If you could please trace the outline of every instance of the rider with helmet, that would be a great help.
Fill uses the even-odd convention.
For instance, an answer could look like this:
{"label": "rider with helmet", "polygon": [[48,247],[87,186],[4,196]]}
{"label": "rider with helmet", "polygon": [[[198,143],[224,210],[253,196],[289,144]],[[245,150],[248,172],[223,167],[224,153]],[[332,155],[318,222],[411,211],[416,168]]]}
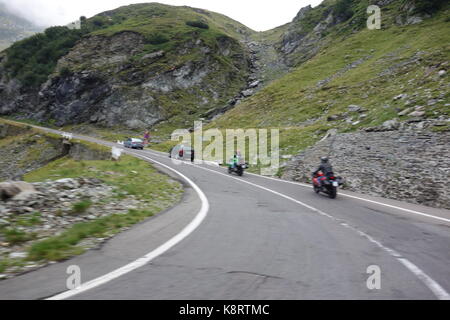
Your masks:
{"label": "rider with helmet", "polygon": [[234,154],[233,158],[230,159],[230,167],[233,169],[235,169],[237,166],[242,164],[243,162],[242,155],[240,151],[238,151]]}
{"label": "rider with helmet", "polygon": [[315,177],[320,173],[318,172],[322,172],[323,176],[324,177],[319,178],[320,185],[322,186],[323,180],[324,180],[333,176],[334,175],[333,170],[333,168],[328,158],[329,157],[322,157],[321,159],[321,163],[318,169],[313,173],[313,177]]}

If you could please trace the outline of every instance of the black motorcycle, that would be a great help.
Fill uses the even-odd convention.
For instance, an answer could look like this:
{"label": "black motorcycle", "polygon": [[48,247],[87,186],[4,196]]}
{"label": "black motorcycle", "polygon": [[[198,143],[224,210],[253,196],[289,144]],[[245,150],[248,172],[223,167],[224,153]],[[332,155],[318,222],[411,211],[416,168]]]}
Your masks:
{"label": "black motorcycle", "polygon": [[239,176],[243,176],[245,169],[247,169],[247,164],[238,164],[235,166],[234,167],[230,164],[228,167],[228,173],[230,174],[235,173]]}
{"label": "black motorcycle", "polygon": [[321,173],[317,175],[313,176],[313,181],[314,191],[318,194],[321,192],[328,194],[331,199],[336,199],[337,197],[338,192],[338,188],[343,185],[343,179],[340,177],[336,177],[333,175],[326,176]]}

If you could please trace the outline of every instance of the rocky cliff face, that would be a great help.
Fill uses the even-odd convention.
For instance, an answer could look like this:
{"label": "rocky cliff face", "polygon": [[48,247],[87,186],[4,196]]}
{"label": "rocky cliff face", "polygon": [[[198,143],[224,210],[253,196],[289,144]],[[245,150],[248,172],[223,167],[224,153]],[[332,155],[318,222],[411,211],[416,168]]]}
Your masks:
{"label": "rocky cliff face", "polygon": [[[195,49],[206,54],[201,60],[188,62],[178,65],[174,64],[169,70],[159,68],[158,61],[164,59],[166,53],[162,51],[144,55],[136,61],[130,61],[134,56],[142,52],[144,41],[141,35],[129,31],[108,38],[100,36],[84,39],[66,56],[59,63],[59,69],[68,68],[68,74],[55,74],[38,90],[27,91],[15,79],[9,80],[2,78],[1,83],[4,89],[1,95],[4,102],[0,109],[3,114],[20,112],[24,117],[42,121],[55,120],[57,125],[89,122],[110,127],[117,125],[124,125],[130,128],[140,128],[154,125],[160,121],[169,119],[174,113],[172,107],[177,105],[181,108],[187,108],[197,105],[207,110],[221,105],[223,101],[232,98],[236,92],[227,92],[227,85],[233,81],[241,82],[245,87],[245,79],[239,74],[249,68],[243,52],[230,71],[214,55],[226,57],[232,53],[228,47],[238,48],[238,44],[232,39],[224,38],[217,48],[210,48],[197,39],[178,49],[181,55]],[[182,105],[183,101],[178,101],[177,96],[183,94],[191,95],[189,105]]]}
{"label": "rocky cliff face", "polygon": [[29,127],[12,125],[8,123],[0,122],[0,181],[9,180],[20,180],[26,174],[44,166],[57,159],[67,156],[73,159],[80,160],[108,160],[112,157],[110,153],[100,149],[95,149],[80,143],[64,143],[63,139],[38,132]]}
{"label": "rocky cliff face", "polygon": [[450,176],[450,150],[447,145],[450,140],[450,132],[437,133],[436,129],[447,124],[439,121],[420,121],[398,126],[386,126],[378,128],[375,132],[361,132],[332,135],[304,151],[287,164],[283,179],[299,181],[309,183],[311,179],[311,173],[316,170],[322,156],[329,156],[334,167],[335,174],[344,177],[346,182],[346,189],[353,191],[431,206],[450,209],[450,193],[447,187]]}

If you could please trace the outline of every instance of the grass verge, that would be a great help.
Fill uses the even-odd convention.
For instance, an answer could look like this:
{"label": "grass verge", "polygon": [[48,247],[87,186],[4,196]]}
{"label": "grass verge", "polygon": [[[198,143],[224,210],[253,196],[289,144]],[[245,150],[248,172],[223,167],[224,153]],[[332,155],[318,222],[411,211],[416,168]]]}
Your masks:
{"label": "grass verge", "polygon": [[[0,273],[11,267],[19,267],[31,262],[45,263],[51,261],[60,261],[85,252],[89,247],[89,239],[104,239],[112,236],[135,224],[140,222],[172,206],[180,200],[183,193],[181,184],[158,172],[147,162],[128,156],[123,156],[121,160],[116,162],[110,161],[77,161],[67,157],[52,162],[48,165],[26,175],[24,179],[28,182],[36,182],[64,178],[97,178],[114,188],[114,198],[122,199],[132,195],[143,204],[139,209],[103,217],[92,221],[75,224],[62,232],[46,239],[36,241],[33,236],[11,228],[5,228],[1,230],[3,237],[13,245],[30,243],[26,248],[28,255],[27,259],[10,259],[4,256],[0,260]],[[25,225],[33,225],[41,223],[40,214],[36,213],[23,218],[17,223]],[[73,213],[83,213],[93,204],[87,200],[73,205]]]}

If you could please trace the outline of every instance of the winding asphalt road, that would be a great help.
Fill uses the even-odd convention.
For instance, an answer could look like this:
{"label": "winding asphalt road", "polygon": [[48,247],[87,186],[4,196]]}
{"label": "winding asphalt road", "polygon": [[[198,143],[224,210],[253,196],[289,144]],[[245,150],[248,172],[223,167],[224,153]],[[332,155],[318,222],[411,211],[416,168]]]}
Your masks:
{"label": "winding asphalt road", "polygon": [[[153,164],[185,185],[186,193],[182,202],[175,207],[115,237],[102,247],[65,262],[56,264],[0,283],[0,299],[183,299],[253,300],[258,299],[450,299],[450,211],[436,209],[342,191],[336,201],[315,194],[309,186],[248,174],[241,178],[227,174],[226,169],[205,164],[174,163],[165,154],[153,151],[127,151]],[[70,264],[81,267],[83,286],[78,290],[66,292],[67,268]],[[367,286],[368,266],[379,266],[381,273],[381,289],[370,290]],[[87,137],[76,137],[108,145],[113,144]]]}

